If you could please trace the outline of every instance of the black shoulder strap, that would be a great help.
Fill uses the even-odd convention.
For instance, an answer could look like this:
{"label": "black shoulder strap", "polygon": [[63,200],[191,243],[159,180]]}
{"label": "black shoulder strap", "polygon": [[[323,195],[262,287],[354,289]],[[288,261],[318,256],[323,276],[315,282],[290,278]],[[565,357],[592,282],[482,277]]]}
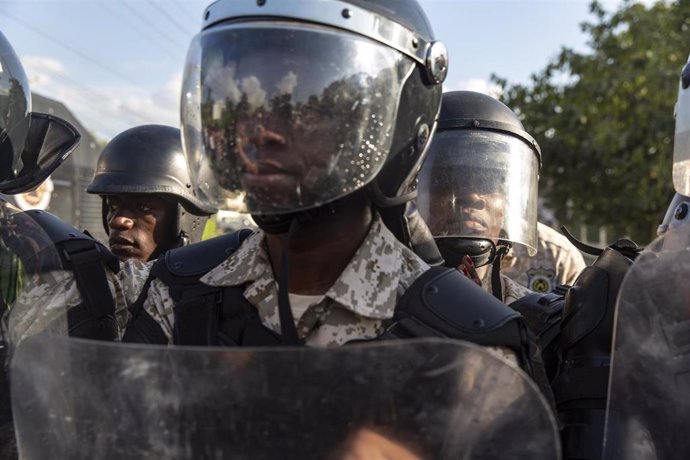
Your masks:
{"label": "black shoulder strap", "polygon": [[126,328],[122,338],[122,342],[131,343],[159,344],[163,345],[168,343],[167,339],[159,324],[144,310],[143,305],[146,298],[150,284],[155,278],[150,271],[138,299],[129,307],[130,317]]}
{"label": "black shoulder strap", "polygon": [[113,297],[107,281],[107,270],[116,273],[119,269],[119,263],[116,257],[100,242],[69,225],[50,213],[38,210],[32,210],[26,212],[46,233],[57,248],[63,267],[73,272],[78,289],[83,299],[83,303],[68,312],[68,319],[70,336],[106,340],[113,340],[118,337],[117,326],[115,319],[115,306]]}
{"label": "black shoulder strap", "polygon": [[160,279],[168,288],[175,305],[174,343],[188,345],[213,345],[218,327],[219,310],[221,303],[221,288],[206,285],[200,282],[200,278],[221,263],[230,255],[237,250],[242,243],[253,232],[247,228],[235,232],[180,248],[169,250],[155,262],[140,296],[130,309],[131,317],[122,341],[129,342],[159,344],[167,344],[167,339],[159,325],[143,308],[149,286],[153,279]]}

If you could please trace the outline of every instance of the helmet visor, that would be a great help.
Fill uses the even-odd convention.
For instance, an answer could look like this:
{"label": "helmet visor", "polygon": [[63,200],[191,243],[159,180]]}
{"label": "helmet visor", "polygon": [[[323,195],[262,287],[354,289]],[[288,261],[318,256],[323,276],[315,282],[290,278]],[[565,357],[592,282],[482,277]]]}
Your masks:
{"label": "helmet visor", "polygon": [[524,244],[532,255],[536,252],[536,236],[538,161],[534,151],[528,144],[512,136],[490,131],[465,130],[455,131],[448,130],[437,133],[432,142],[429,154],[420,171],[417,200],[419,211],[427,223],[434,238],[478,238]]}
{"label": "helmet visor", "polygon": [[674,156],[673,161],[673,185],[677,193],[690,197],[690,88],[683,89],[682,84],[680,84],[675,116]]}
{"label": "helmet visor", "polygon": [[414,64],[400,53],[359,36],[318,26],[259,23],[233,24],[212,28],[195,37],[188,54],[183,84],[182,113],[183,140],[199,196],[223,208],[228,201],[243,200],[245,211],[257,214],[279,214],[312,208],[344,196],[366,185],[375,177],[385,162],[391,144],[401,86]]}

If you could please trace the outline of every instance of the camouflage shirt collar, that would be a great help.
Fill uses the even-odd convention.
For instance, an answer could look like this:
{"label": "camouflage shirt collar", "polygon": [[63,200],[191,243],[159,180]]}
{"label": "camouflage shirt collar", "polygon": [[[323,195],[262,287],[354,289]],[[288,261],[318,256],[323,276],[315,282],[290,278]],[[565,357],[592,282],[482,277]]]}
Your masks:
{"label": "camouflage shirt collar", "polygon": [[201,281],[212,286],[238,286],[258,279],[264,276],[273,277],[267,250],[264,248],[264,234],[260,229],[247,238],[236,251],[231,254],[225,261],[210,271],[200,279]]}
{"label": "camouflage shirt collar", "polygon": [[[377,216],[362,244],[339,277],[325,295],[345,308],[365,317],[377,319],[392,319],[397,302],[397,288],[400,284],[401,268],[404,258],[403,254],[406,249],[385,226],[381,219]],[[274,282],[260,283],[268,289],[276,287],[264,239],[264,233],[259,230],[247,238],[240,247],[225,261],[202,278],[202,282],[214,286],[238,286],[269,278]]]}

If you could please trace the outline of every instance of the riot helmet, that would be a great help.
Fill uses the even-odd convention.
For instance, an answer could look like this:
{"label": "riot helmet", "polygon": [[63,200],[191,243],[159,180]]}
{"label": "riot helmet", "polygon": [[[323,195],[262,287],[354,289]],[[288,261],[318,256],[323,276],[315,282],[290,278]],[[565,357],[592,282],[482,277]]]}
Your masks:
{"label": "riot helmet", "polygon": [[[666,236],[664,240],[666,245],[673,243],[679,243],[675,239],[680,238],[679,233],[671,231],[690,220],[690,57],[681,72],[677,100],[674,112],[675,124],[673,170],[673,185],[676,192],[672,199],[661,224],[657,230],[658,236]],[[688,244],[684,240],[681,245]]]}
{"label": "riot helmet", "polygon": [[657,229],[657,236],[662,236],[680,225],[690,222],[690,197],[675,193],[675,194],[670,203],[662,222]]}
{"label": "riot helmet", "polygon": [[674,113],[675,121],[674,151],[673,166],[673,184],[677,193],[686,196],[690,196],[690,56],[688,62],[684,67],[681,73],[678,95]]}
{"label": "riot helmet", "polygon": [[427,20],[416,0],[292,0],[288,1],[220,0],[206,8],[202,30],[193,40],[186,59],[181,106],[183,139],[199,196],[219,205],[240,195],[246,208],[262,227],[263,217],[279,217],[317,210],[369,187],[373,202],[381,207],[402,205],[413,196],[411,191],[439,110],[442,83],[447,71],[447,52],[442,43],[435,41]]}
{"label": "riot helmet", "polygon": [[532,256],[536,252],[537,226],[537,185],[541,154],[536,141],[526,132],[515,113],[501,102],[490,96],[470,91],[444,92],[437,133],[432,140],[429,153],[419,175],[417,207],[427,223],[447,264],[457,267],[464,255],[469,255],[477,267],[493,262],[497,251],[505,253],[513,243],[524,245]]}
{"label": "riot helmet", "polygon": [[[177,224],[174,230],[179,246],[200,241],[207,219],[218,210],[199,199],[195,194],[186,156],[182,148],[179,128],[161,125],[142,125],[124,131],[111,140],[106,146],[99,157],[93,179],[87,187],[87,192],[105,197],[111,195],[157,195],[174,200],[177,204]],[[107,206],[104,198],[102,214],[105,231],[109,233],[107,218]]]}
{"label": "riot helmet", "polygon": [[38,186],[63,162],[79,143],[81,137],[74,127],[58,117],[31,112],[31,95],[25,71],[14,50],[4,35],[0,31],[0,193],[9,194],[23,193]]}

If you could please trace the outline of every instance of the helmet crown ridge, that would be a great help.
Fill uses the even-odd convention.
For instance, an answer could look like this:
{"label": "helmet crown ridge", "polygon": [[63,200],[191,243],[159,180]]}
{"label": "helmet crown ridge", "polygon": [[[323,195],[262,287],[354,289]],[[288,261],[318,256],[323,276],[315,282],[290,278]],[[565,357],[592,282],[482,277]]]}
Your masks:
{"label": "helmet crown ridge", "polygon": [[142,125],[127,130],[119,134],[108,143],[99,157],[93,180],[87,187],[87,192],[104,195],[111,194],[165,194],[173,196],[199,214],[212,214],[216,209],[198,199],[195,195],[187,159],[181,145],[180,130],[171,126],[157,125]]}

